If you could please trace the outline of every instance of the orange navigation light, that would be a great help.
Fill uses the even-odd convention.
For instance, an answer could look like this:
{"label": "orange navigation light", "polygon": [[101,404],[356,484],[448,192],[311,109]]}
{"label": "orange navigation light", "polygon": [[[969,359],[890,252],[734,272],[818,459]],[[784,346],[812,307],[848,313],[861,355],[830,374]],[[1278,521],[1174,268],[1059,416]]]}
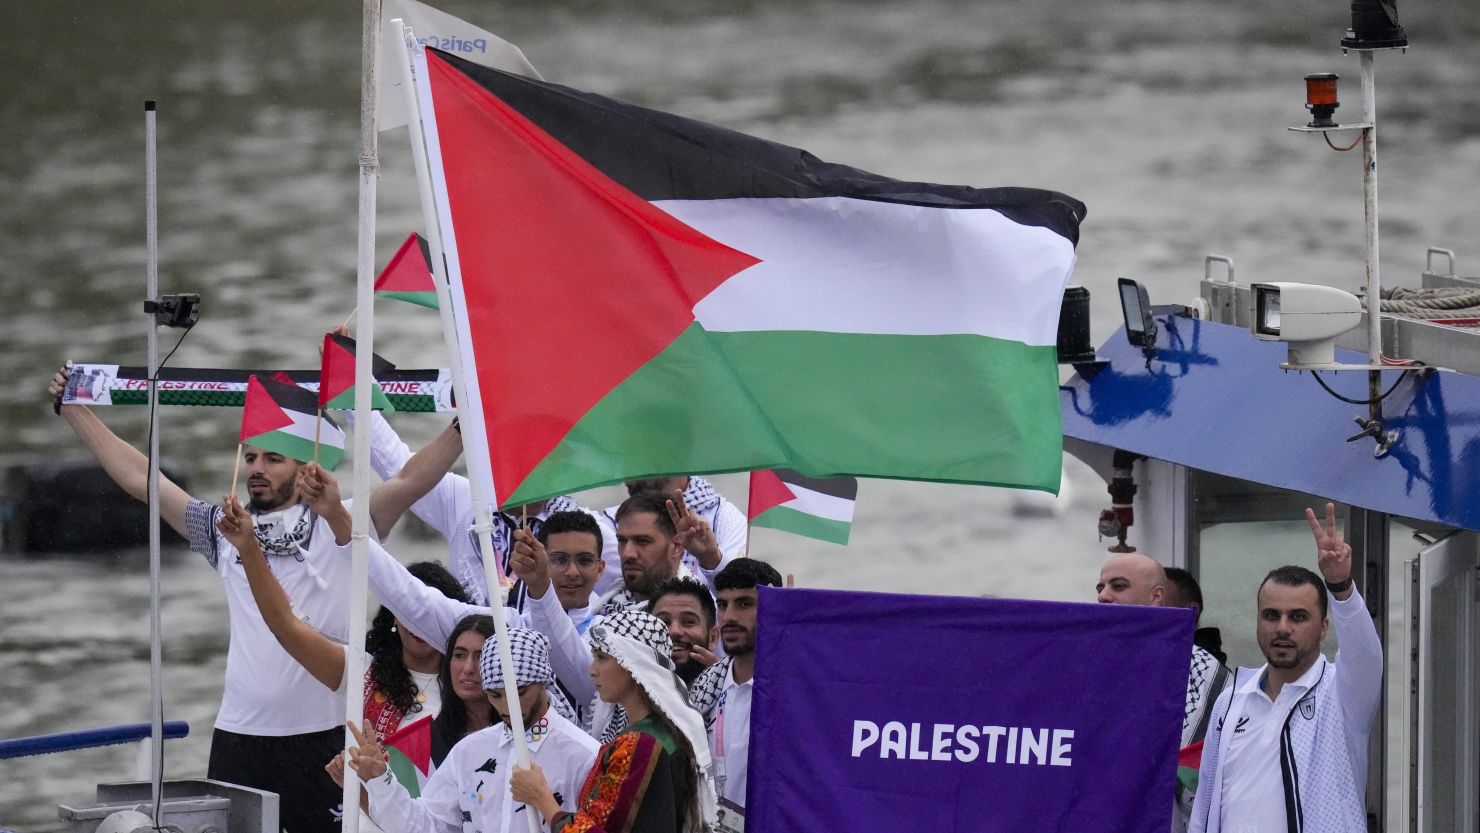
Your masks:
{"label": "orange navigation light", "polygon": [[1337,126],[1331,117],[1339,106],[1337,91],[1337,83],[1339,76],[1333,73],[1316,73],[1305,76],[1307,101],[1306,106],[1312,115],[1312,121],[1306,126],[1314,128]]}

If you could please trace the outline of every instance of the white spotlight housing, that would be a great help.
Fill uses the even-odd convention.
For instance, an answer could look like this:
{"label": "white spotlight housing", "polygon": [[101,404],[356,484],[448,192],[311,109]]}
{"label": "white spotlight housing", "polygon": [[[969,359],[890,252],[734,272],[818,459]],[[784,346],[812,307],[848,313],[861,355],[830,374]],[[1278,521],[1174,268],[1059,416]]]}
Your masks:
{"label": "white spotlight housing", "polygon": [[1363,313],[1362,301],[1354,295],[1332,287],[1291,282],[1253,283],[1254,315],[1250,330],[1255,339],[1288,342],[1287,362],[1281,367],[1292,370],[1322,370],[1343,368],[1334,360],[1335,338],[1360,325]]}

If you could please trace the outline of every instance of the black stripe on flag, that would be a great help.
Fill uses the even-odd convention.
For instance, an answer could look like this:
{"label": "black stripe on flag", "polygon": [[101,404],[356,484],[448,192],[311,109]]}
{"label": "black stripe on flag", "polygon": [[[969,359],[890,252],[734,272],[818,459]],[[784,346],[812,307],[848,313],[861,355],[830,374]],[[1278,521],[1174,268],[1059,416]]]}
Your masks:
{"label": "black stripe on flag", "polygon": [[783,483],[794,485],[816,492],[852,501],[857,499],[858,481],[855,477],[812,478],[790,469],[775,469],[774,472]]}
{"label": "black stripe on flag", "polygon": [[806,151],[682,117],[558,85],[493,70],[436,49],[430,50],[617,182],[645,200],[844,197],[944,208],[982,208],[995,210],[1018,224],[1048,228],[1075,244],[1086,209],[1082,202],[1055,191],[1016,187],[979,188],[901,181],[821,160]]}

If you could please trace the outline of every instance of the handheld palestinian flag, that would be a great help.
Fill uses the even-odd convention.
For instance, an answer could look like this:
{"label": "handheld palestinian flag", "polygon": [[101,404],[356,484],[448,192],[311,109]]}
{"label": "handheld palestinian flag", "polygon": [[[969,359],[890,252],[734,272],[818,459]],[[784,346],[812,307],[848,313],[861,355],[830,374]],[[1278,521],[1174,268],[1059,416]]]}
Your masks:
{"label": "handheld palestinian flag", "polygon": [[388,757],[388,766],[393,775],[408,791],[413,798],[419,797],[432,770],[432,750],[431,719],[424,718],[403,726],[382,741]]}
{"label": "handheld palestinian flag", "polygon": [[345,434],[328,415],[319,416],[317,401],[314,393],[298,385],[254,376],[249,377],[242,418],[240,441],[244,444],[256,446],[301,461],[314,460],[316,424],[319,444],[319,462],[325,469],[334,470],[344,455]]}
{"label": "handheld palestinian flag", "polygon": [[375,281],[374,290],[378,296],[401,300],[435,310],[439,308],[427,241],[419,235],[412,233],[404,242]]}
{"label": "handheld palestinian flag", "polygon": [[856,478],[848,477],[817,479],[807,477],[788,468],[751,472],[747,513],[750,526],[770,528],[844,545],[848,542],[857,494],[858,483]]}
{"label": "handheld palestinian flag", "polygon": [[1062,291],[1072,270],[1083,204],[1057,192],[1023,188],[977,188],[904,182],[822,161],[803,151],[595,95],[487,69],[428,48],[420,94],[434,189],[444,209],[443,237],[472,405],[484,418],[495,495],[506,506],[642,476],[788,468],[833,474],[987,484],[1057,491],[1061,474],[1062,437],[1055,344]]}
{"label": "handheld palestinian flag", "polygon": [[1204,741],[1200,740],[1179,750],[1176,775],[1178,784],[1190,795],[1196,795],[1197,789]]}
{"label": "handheld palestinian flag", "polygon": [[[318,407],[324,409],[353,410],[356,363],[356,343],[354,339],[334,333],[326,333],[324,337],[318,392]],[[388,411],[395,410],[378,382],[372,380],[371,408]],[[372,354],[372,377],[377,380],[394,369],[394,365],[376,354]]]}

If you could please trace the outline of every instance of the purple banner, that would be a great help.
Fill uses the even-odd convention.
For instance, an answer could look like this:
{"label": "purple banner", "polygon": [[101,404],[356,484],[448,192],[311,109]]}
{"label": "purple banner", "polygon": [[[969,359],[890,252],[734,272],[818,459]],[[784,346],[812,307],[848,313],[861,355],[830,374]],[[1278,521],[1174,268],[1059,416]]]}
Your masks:
{"label": "purple banner", "polygon": [[1191,610],[793,589],[761,588],[745,828],[758,833],[814,833],[826,829],[858,833],[964,833],[1060,831],[1078,833],[1165,833],[1170,829],[1176,759],[1190,659],[1193,618]]}

